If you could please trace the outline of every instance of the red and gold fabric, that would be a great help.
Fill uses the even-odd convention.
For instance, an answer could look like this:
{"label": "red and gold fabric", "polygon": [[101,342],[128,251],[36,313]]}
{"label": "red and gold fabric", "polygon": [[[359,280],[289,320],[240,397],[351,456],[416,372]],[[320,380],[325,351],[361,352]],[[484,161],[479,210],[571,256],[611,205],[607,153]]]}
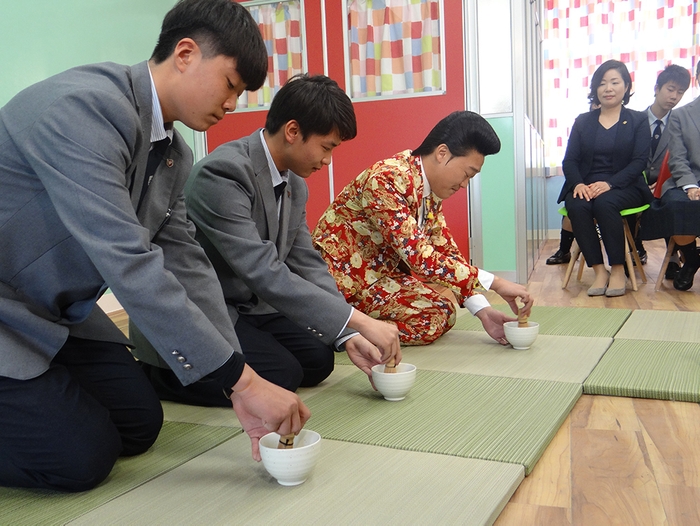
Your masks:
{"label": "red and gold fabric", "polygon": [[[447,227],[439,198],[431,194],[423,209],[423,225],[419,226],[419,212],[423,199],[424,187],[420,158],[411,156],[409,151],[404,151],[369,168],[346,186],[320,219],[313,235],[315,245],[326,261],[340,289],[350,304],[371,316],[396,322],[402,332],[402,342],[411,344],[430,343],[454,325],[455,306],[447,299],[422,283],[437,283],[450,289],[461,303],[467,298],[484,290],[478,279],[478,269],[468,264],[460,252]],[[435,308],[444,314],[436,317]]]}

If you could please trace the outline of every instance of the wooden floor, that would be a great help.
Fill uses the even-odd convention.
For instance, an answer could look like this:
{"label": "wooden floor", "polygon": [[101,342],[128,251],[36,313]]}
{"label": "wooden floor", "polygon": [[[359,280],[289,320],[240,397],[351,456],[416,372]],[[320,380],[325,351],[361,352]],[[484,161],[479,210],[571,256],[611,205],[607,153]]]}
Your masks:
{"label": "wooden floor", "polygon": [[[531,474],[520,486],[496,522],[497,526],[516,525],[635,525],[700,525],[700,404],[614,397],[583,395]],[[566,266],[545,266],[545,259],[558,249],[558,242],[549,241],[534,269],[528,287],[536,298],[535,305],[691,311],[700,311],[700,275],[691,291],[677,292],[667,280],[662,290],[655,292],[654,288],[664,251],[663,241],[645,243],[650,260],[644,268],[650,275],[647,284],[640,284],[637,292],[629,291],[620,298],[588,297],[586,292],[593,279],[593,270],[585,269],[580,284],[573,275],[567,290],[560,289]]]}

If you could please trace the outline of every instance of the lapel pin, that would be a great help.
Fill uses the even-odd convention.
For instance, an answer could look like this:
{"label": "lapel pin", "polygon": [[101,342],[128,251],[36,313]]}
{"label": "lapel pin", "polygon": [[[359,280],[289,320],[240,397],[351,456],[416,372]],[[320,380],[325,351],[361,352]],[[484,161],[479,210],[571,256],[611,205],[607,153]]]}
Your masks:
{"label": "lapel pin", "polygon": [[627,124],[627,121],[623,121],[623,125]]}
{"label": "lapel pin", "polygon": [[173,159],[168,158],[166,161],[166,165],[169,169],[170,168],[174,165],[174,163]]}

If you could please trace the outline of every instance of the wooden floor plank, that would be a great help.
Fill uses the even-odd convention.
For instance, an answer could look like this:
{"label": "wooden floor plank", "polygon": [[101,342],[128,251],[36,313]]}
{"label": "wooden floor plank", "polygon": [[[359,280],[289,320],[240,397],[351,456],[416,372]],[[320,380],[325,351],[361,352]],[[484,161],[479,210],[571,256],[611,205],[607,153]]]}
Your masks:
{"label": "wooden floor plank", "polygon": [[509,502],[493,525],[498,526],[521,526],[525,525],[544,526],[571,526],[571,520],[568,508],[563,508],[531,505]]}
{"label": "wooden floor plank", "polygon": [[570,417],[567,418],[548,447],[546,459],[540,459],[531,473],[521,484],[509,502],[548,507],[569,508],[571,500],[570,443]]}
{"label": "wooden floor plank", "polygon": [[681,486],[689,486],[700,488],[700,458],[697,453],[700,449],[700,405],[693,403],[678,403],[668,404],[655,400],[636,399],[634,403],[636,413],[644,428],[645,441],[648,445],[649,454],[658,484]]}
{"label": "wooden floor plank", "polygon": [[655,526],[666,523],[666,517],[659,490],[652,471],[648,467],[643,449],[639,446],[643,441],[640,432],[571,428],[572,472],[572,523],[578,525],[630,524]]}
{"label": "wooden floor plank", "polygon": [[572,411],[571,416],[573,427],[604,430],[640,431],[641,427],[635,411],[633,399],[621,397],[594,395],[583,395]]}
{"label": "wooden floor plank", "polygon": [[696,488],[698,487],[659,485],[661,496],[668,519],[669,526],[683,526],[700,525],[700,488]]}

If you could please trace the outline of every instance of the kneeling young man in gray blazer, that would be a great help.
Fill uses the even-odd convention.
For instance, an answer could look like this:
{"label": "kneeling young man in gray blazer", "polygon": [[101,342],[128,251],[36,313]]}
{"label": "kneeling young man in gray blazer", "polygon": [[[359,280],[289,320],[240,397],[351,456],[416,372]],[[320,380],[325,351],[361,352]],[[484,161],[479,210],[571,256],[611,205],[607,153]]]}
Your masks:
{"label": "kneeling young man in gray blazer", "polygon": [[[356,122],[351,100],[329,77],[303,75],[292,79],[275,95],[267,116],[265,127],[244,138],[221,145],[195,166],[185,188],[187,211],[197,228],[196,237],[215,267],[247,363],[261,376],[289,390],[317,385],[333,371],[334,348],[345,349],[352,362],[371,377],[371,366],[393,359],[400,361],[398,330],[394,325],[372,319],[346,303],[324,261],[313,247],[305,213],[308,192],[304,179],[330,163],[334,148],[356,136]],[[194,404],[224,405],[221,393],[204,382],[184,386],[174,381],[173,372],[151,367],[150,378],[161,398]]]}
{"label": "kneeling young man in gray blazer", "polygon": [[231,0],[180,0],[166,16],[151,59],[130,67],[108,63],[77,67],[28,87],[0,109],[0,420],[0,485],[75,491],[89,490],[108,476],[118,456],[142,454],[155,442],[164,419],[159,398],[129,351],[124,336],[95,303],[109,286],[129,315],[154,344],[161,360],[172,368],[180,384],[205,380],[230,394],[234,410],[251,439],[254,457],[259,460],[258,439],[269,431],[298,432],[310,415],[299,397],[261,378],[245,363],[213,268],[194,238],[194,227],[186,216],[182,191],[192,163],[192,153],[171,125],[176,119],[201,132],[235,109],[237,98],[247,88],[256,89],[264,82],[268,59],[258,27],[246,9]]}

